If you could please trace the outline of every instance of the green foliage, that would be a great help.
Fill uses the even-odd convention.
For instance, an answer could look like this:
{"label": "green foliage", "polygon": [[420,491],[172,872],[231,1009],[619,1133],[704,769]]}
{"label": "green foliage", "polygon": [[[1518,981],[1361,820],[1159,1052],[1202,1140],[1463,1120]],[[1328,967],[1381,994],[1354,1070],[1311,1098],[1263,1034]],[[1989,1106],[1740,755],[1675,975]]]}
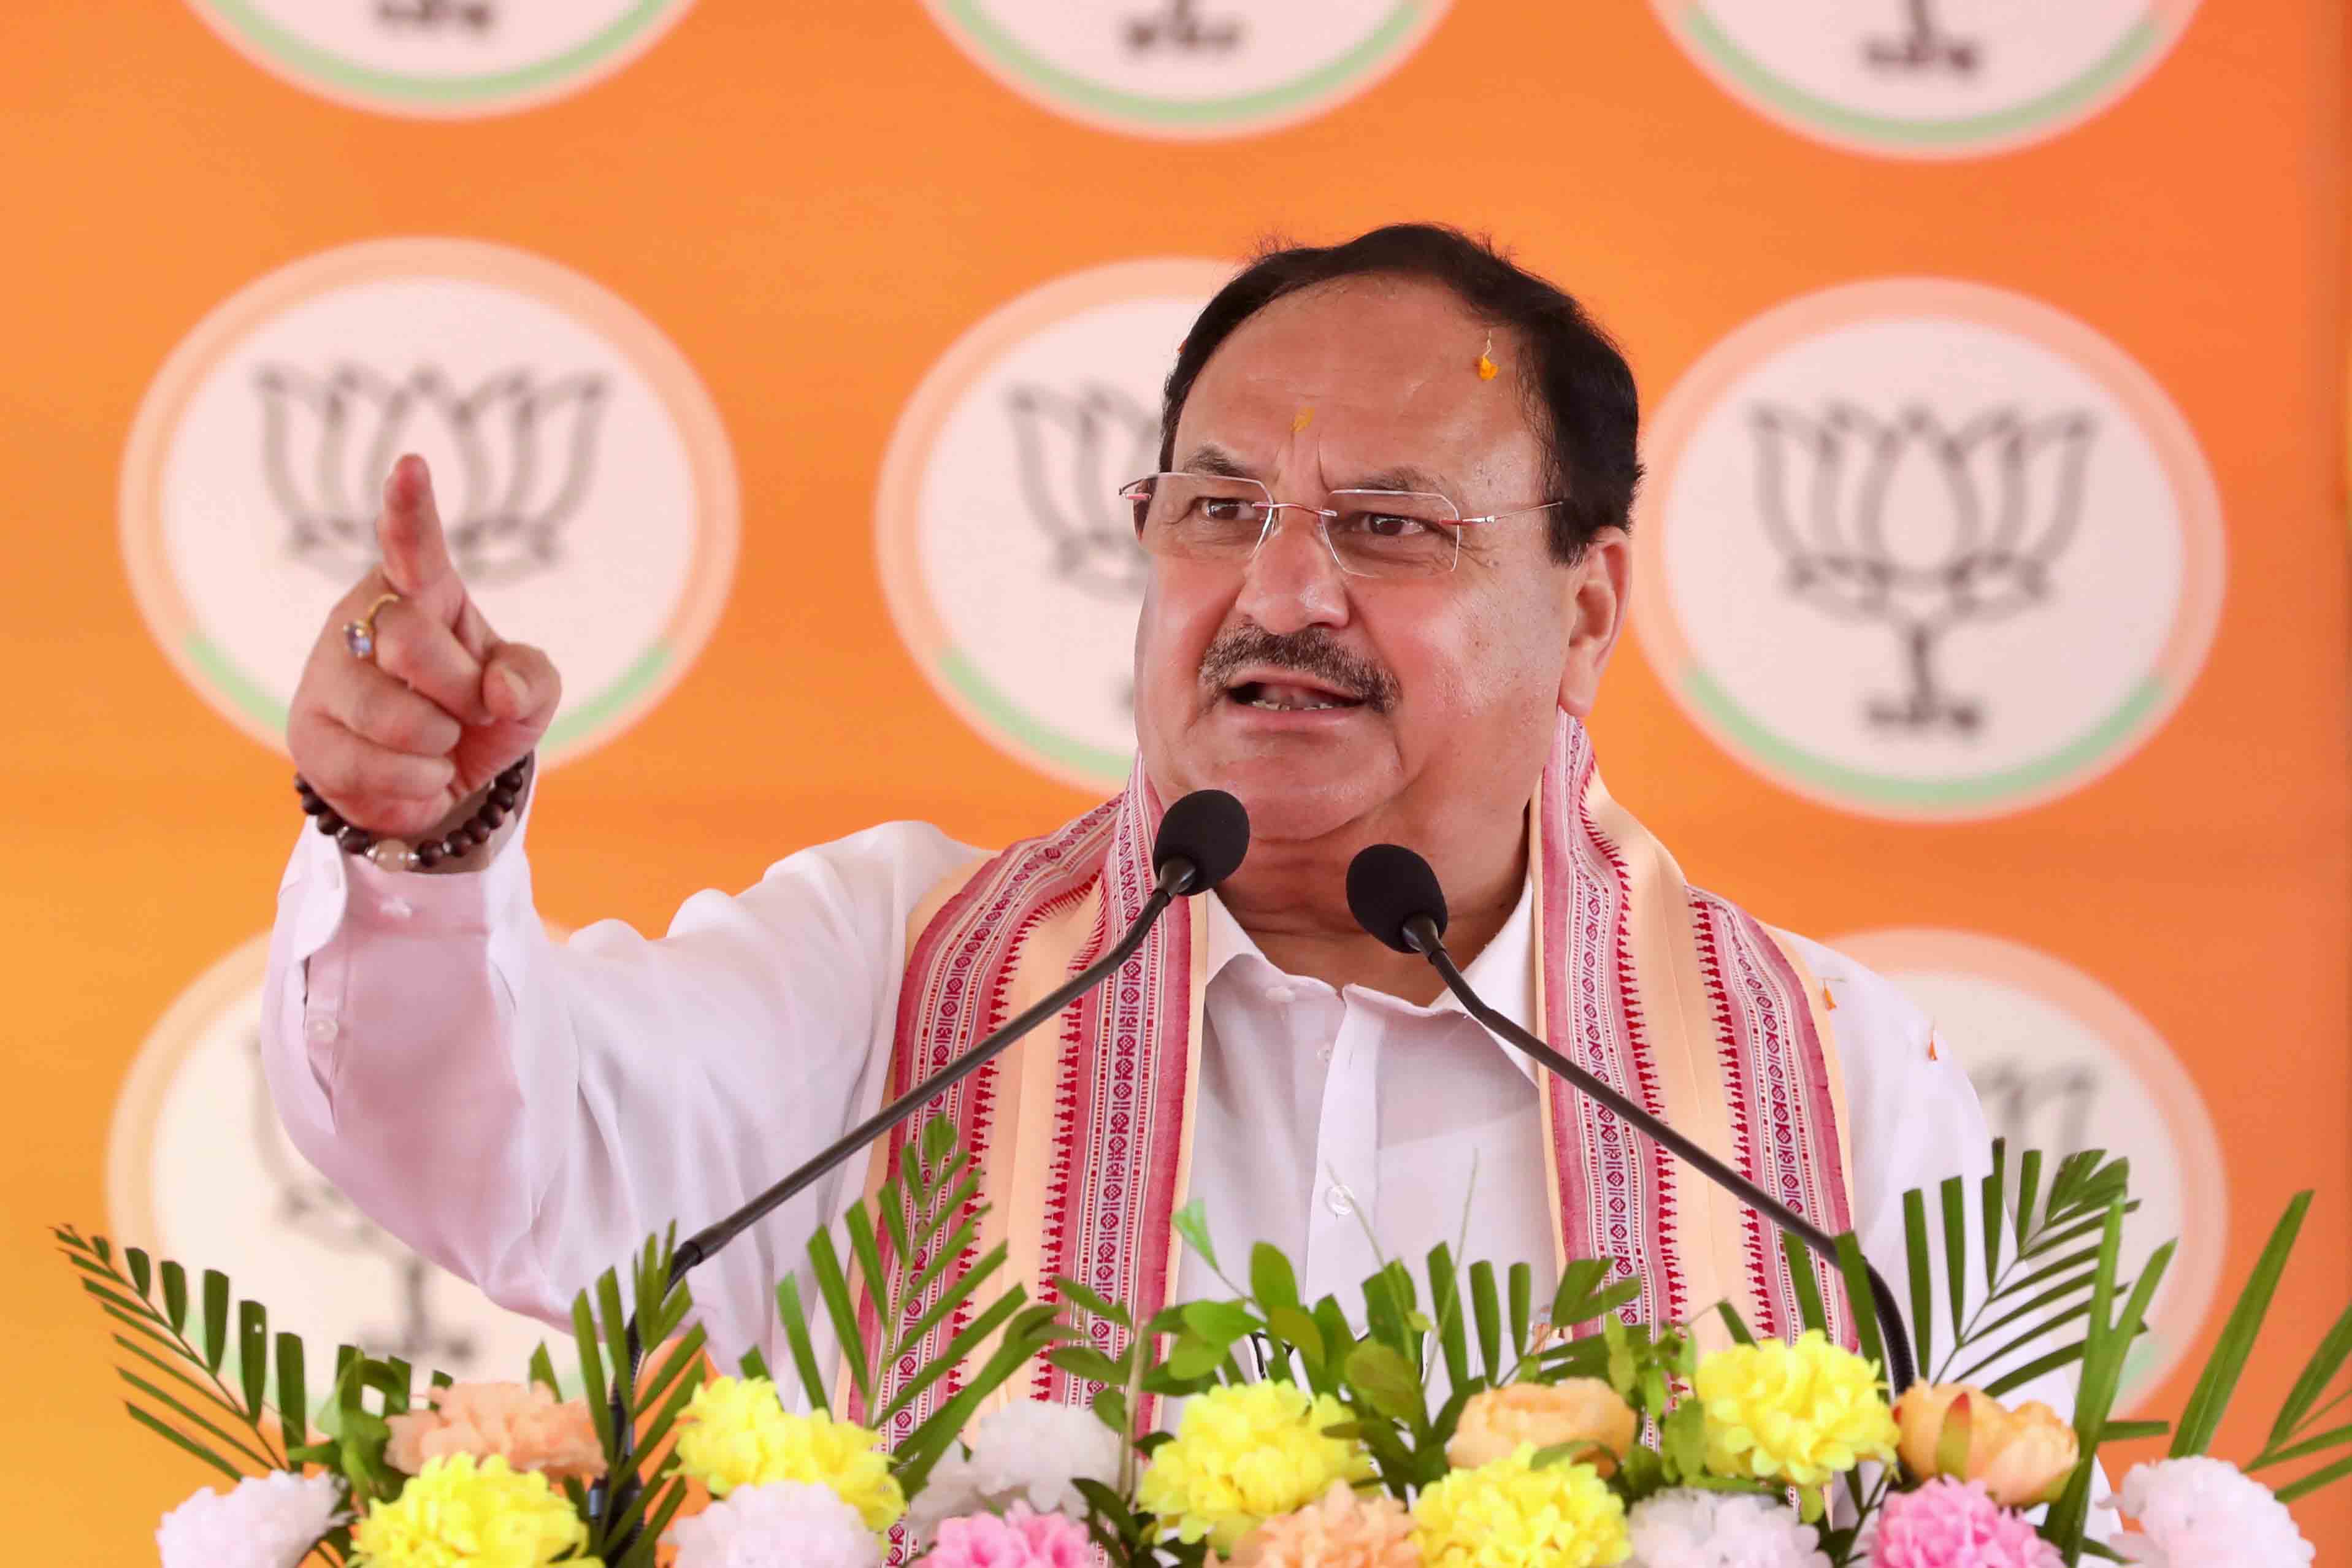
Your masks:
{"label": "green foliage", "polygon": [[2174,1243],[2168,1242],[2151,1256],[2119,1312],[2116,1308],[2118,1257],[2126,1203],[2119,1190],[2109,1201],[2103,1216],[2080,1358],[2083,1368],[2075,1400],[2075,1427],[2081,1458],[2059,1498],[2046,1512],[2040,1532],[2072,1563],[2079,1562],[2084,1542],[2084,1531],[2095,1476],[2095,1459],[2134,1341],[2146,1328],[2146,1312],[2170,1259]]}
{"label": "green foliage", "polygon": [[[2277,1497],[2289,1503],[2352,1474],[2352,1423],[2323,1424],[2352,1394],[2351,1384],[2328,1396],[2352,1353],[2352,1307],[2347,1307],[2320,1339],[2284,1398],[2258,1454],[2245,1467],[2251,1472],[2311,1459],[2321,1460],[2297,1479],[2276,1487]],[[2221,1420],[2249,1352],[2258,1336],[2313,1194],[2297,1194],[2282,1217],[2227,1322],[2185,1411],[2172,1448],[2175,1455],[2203,1453]]]}
{"label": "green foliage", "polygon": [[[301,1339],[290,1333],[270,1334],[266,1310],[257,1302],[235,1301],[238,1355],[236,1366],[225,1375],[233,1297],[227,1276],[213,1270],[201,1275],[202,1317],[194,1317],[184,1268],[173,1260],[157,1265],[142,1249],[115,1249],[104,1236],[85,1239],[71,1226],[52,1228],[64,1257],[78,1270],[81,1287],[118,1325],[112,1341],[131,1362],[116,1368],[131,1393],[125,1408],[139,1424],[235,1483],[251,1473],[288,1469],[310,1456],[305,1354]],[[381,1466],[382,1445],[367,1427],[382,1421],[363,1412],[350,1438],[351,1466],[339,1446],[330,1462],[351,1481],[355,1472],[373,1492],[387,1485],[396,1492],[399,1478]],[[341,1565],[349,1555],[348,1530],[337,1530],[319,1544],[318,1556]],[[352,1494],[363,1504],[366,1495],[355,1479]],[[357,1353],[345,1346],[344,1359],[356,1362]]]}
{"label": "green foliage", "polygon": [[[1251,1254],[1246,1290],[1227,1280],[1234,1300],[1184,1304],[1160,1314],[1114,1358],[1068,1346],[1052,1353],[1056,1364],[1104,1385],[1094,1407],[1140,1452],[1129,1423],[1138,1393],[1185,1397],[1221,1385],[1279,1377],[1339,1402],[1348,1417],[1329,1431],[1364,1443],[1382,1486],[1404,1499],[1446,1473],[1445,1448],[1471,1396],[1506,1383],[1607,1375],[1610,1349],[1605,1338],[1570,1339],[1572,1330],[1600,1321],[1608,1333],[1623,1333],[1612,1315],[1639,1291],[1632,1280],[1609,1282],[1614,1267],[1606,1260],[1573,1261],[1555,1283],[1544,1320],[1537,1319],[1533,1270],[1516,1264],[1503,1279],[1485,1261],[1461,1271],[1450,1247],[1433,1247],[1418,1274],[1401,1261],[1388,1261],[1363,1283],[1365,1327],[1358,1333],[1335,1298],[1302,1301],[1292,1267],[1276,1248],[1260,1243]],[[1655,1343],[1641,1329],[1635,1358],[1644,1416],[1665,1414],[1670,1365],[1687,1354],[1687,1338],[1673,1333]],[[1181,1232],[1218,1269],[1197,1207],[1181,1218]],[[1058,1287],[1099,1317],[1108,1306],[1062,1280]],[[1443,1367],[1447,1397],[1433,1409],[1432,1373]],[[1155,1360],[1151,1349],[1164,1340],[1165,1356]]]}
{"label": "green foliage", "polygon": [[[2252,1270],[2177,1423],[2112,1419],[2127,1362],[2176,1249],[2172,1241],[2156,1249],[2133,1281],[2118,1278],[2123,1220],[2138,1207],[2127,1197],[2128,1163],[2090,1149],[2063,1159],[2043,1188],[2043,1156],[2029,1151],[2017,1162],[2015,1204],[2002,1202],[2009,1174],[2005,1146],[1994,1144],[1992,1173],[1979,1184],[1984,1297],[1963,1321],[1969,1273],[1965,1227],[1969,1207],[1963,1181],[1953,1177],[1939,1189],[1949,1322],[1961,1325],[1939,1364],[1933,1356],[1934,1270],[1923,1193],[1906,1195],[1905,1212],[1912,1309],[1923,1367],[1933,1365],[1932,1382],[1965,1382],[2032,1350],[2042,1336],[2068,1322],[2081,1322],[2080,1338],[2029,1355],[1987,1385],[1996,1397],[2065,1366],[2080,1364],[2074,1424],[2082,1458],[2039,1528],[2069,1564],[2114,1555],[2084,1535],[2102,1445],[2170,1434],[2172,1457],[2204,1454],[2215,1436],[2263,1327],[2313,1195],[2303,1192],[2289,1204]],[[2352,1386],[2328,1396],[2352,1354],[2352,1308],[2347,1308],[2315,1347],[2247,1470],[2317,1459],[2302,1477],[2275,1490],[2286,1503],[2352,1473],[2352,1422],[2327,1426],[2325,1418],[2352,1396]]]}
{"label": "green foliage", "polygon": [[[814,1234],[806,1250],[820,1301],[871,1426],[879,1428],[1002,1330],[998,1349],[968,1374],[963,1387],[897,1445],[890,1462],[904,1490],[913,1494],[985,1399],[1034,1358],[1070,1333],[1051,1304],[1029,1305],[1025,1290],[1016,1283],[969,1320],[918,1373],[876,1406],[880,1371],[912,1354],[931,1332],[971,1301],[1006,1263],[1009,1249],[1002,1244],[971,1264],[959,1279],[930,1295],[951,1264],[972,1250],[986,1206],[976,1203],[980,1185],[970,1154],[956,1145],[951,1124],[935,1120],[902,1149],[898,1168],[877,1193],[877,1221],[860,1200],[845,1216],[850,1255],[845,1266],[828,1229]],[[828,1409],[834,1402],[814,1350],[797,1280],[788,1274],[777,1288],[778,1307],[796,1378],[812,1409]],[[877,1353],[868,1354],[857,1312],[862,1300],[886,1330]]]}
{"label": "green foliage", "polygon": [[[1008,1249],[973,1259],[982,1216],[975,1166],[941,1123],[912,1141],[875,1197],[808,1243],[810,1301],[794,1277],[776,1289],[792,1377],[816,1409],[834,1403],[808,1325],[822,1312],[871,1426],[884,1427],[956,1365],[976,1360],[961,1389],[895,1448],[892,1469],[911,1496],[989,1396],[1039,1357],[1091,1386],[1094,1415],[1123,1437],[1117,1486],[1082,1482],[1091,1535],[1113,1568],[1205,1568],[1208,1546],[1165,1540],[1161,1522],[1132,1507],[1140,1469],[1167,1436],[1140,1430],[1148,1402],[1265,1378],[1286,1379],[1340,1407],[1329,1434],[1362,1442],[1380,1485],[1407,1501],[1447,1472],[1446,1450],[1470,1397],[1513,1383],[1603,1378],[1631,1405],[1652,1440],[1622,1458],[1610,1483],[1628,1504],[1673,1485],[1768,1492],[1761,1484],[1707,1474],[1705,1409],[1687,1392],[1699,1359],[1689,1324],[1623,1322],[1639,1286],[1605,1259],[1570,1262],[1543,1299],[1528,1265],[1459,1264],[1456,1248],[1433,1247],[1419,1270],[1388,1260],[1363,1283],[1360,1329],[1331,1296],[1307,1301],[1289,1260],[1265,1244],[1252,1249],[1243,1286],[1223,1272],[1198,1204],[1176,1216],[1176,1228],[1227,1285],[1232,1299],[1175,1304],[1146,1322],[1073,1279],[1054,1281],[1057,1304],[1032,1303],[1018,1283],[988,1299]],[[2101,1444],[2171,1433],[2173,1455],[2202,1454],[2218,1431],[2273,1302],[2311,1196],[2290,1203],[2251,1273],[2178,1423],[2113,1420],[2125,1371],[2174,1250],[2160,1247],[2131,1281],[2118,1277],[2129,1166],[2091,1149],[2046,1165],[1999,1145],[1973,1198],[1959,1177],[1904,1198],[1907,1295],[1921,1365],[1937,1383],[1989,1381],[1995,1397],[2048,1373],[2080,1365],[2074,1426],[2084,1457],[2040,1526],[2067,1563],[2112,1554],[2084,1537]],[[385,1462],[391,1417],[409,1408],[415,1374],[405,1363],[340,1346],[330,1376],[218,1271],[200,1273],[60,1227],[54,1234],[85,1290],[114,1322],[132,1418],[225,1477],[317,1464],[341,1477],[355,1509],[398,1496],[406,1479]],[[703,1330],[684,1328],[692,1301],[672,1272],[675,1238],[656,1238],[577,1297],[572,1312],[582,1383],[614,1485],[566,1488],[607,1568],[652,1568],[656,1542],[687,1494],[669,1441],[705,1371]],[[2284,1501],[2352,1474],[2352,1308],[2319,1338],[2247,1469],[2298,1466]],[[1832,1529],[1822,1488],[1799,1499],[1833,1563],[1853,1562],[1864,1522],[1899,1477],[1890,1471],[1871,1490],[1847,1472],[1853,1516]],[[628,1302],[656,1358],[636,1384],[637,1457],[622,1467],[609,1408],[614,1381],[629,1375]],[[1848,1235],[1836,1260],[1864,1355],[1884,1362],[1861,1252]],[[1824,1328],[1827,1314],[1814,1260],[1791,1239],[1787,1254],[1803,1325]],[[960,1325],[915,1376],[891,1386],[884,1375],[947,1323]],[[320,1542],[318,1559],[338,1568],[352,1555],[348,1529]],[[528,1375],[561,1396],[554,1364],[541,1345]],[[1589,1447],[1565,1443],[1537,1455],[1539,1465],[1578,1461]],[[1735,1342],[1753,1339],[1736,1310],[1709,1306]],[[741,1361],[746,1376],[770,1375],[756,1350]],[[308,1401],[320,1381],[326,1395],[316,1431]],[[885,1328],[869,1352],[861,1316]],[[2045,1337],[2072,1323],[2079,1335],[2053,1346]]]}
{"label": "green foliage", "polygon": [[[637,1370],[631,1408],[636,1429],[631,1455],[624,1463],[610,1406],[611,1388],[632,1375],[627,1339],[629,1318],[618,1270],[609,1270],[574,1298],[572,1313],[586,1400],[606,1461],[606,1482],[593,1496],[583,1491],[574,1498],[589,1525],[589,1544],[580,1556],[599,1558],[610,1568],[651,1568],[661,1532],[687,1498],[687,1482],[677,1475],[674,1450],[664,1451],[678,1417],[704,1378],[706,1333],[699,1324],[680,1333],[693,1302],[685,1282],[674,1280],[675,1227],[667,1234],[648,1239],[634,1261],[626,1301],[635,1303],[640,1344],[659,1358]],[[549,1370],[543,1350],[533,1360],[533,1376]]]}
{"label": "green foliage", "polygon": [[[1947,1323],[1954,1325],[1950,1343],[1937,1358],[1935,1264],[1924,1193],[1907,1194],[1904,1209],[1913,1328],[1922,1377],[1933,1383],[1974,1382],[1983,1374],[2019,1356],[2053,1331],[2089,1317],[2108,1208],[2118,1202],[2126,1215],[2138,1206],[2127,1198],[2128,1162],[2096,1150],[2083,1151],[2062,1159],[2044,1187],[2044,1158],[2032,1150],[2018,1162],[2014,1208],[2003,1201],[2011,1174],[2004,1142],[1994,1142],[1991,1172],[1978,1183],[1982,1291],[1972,1311],[1968,1192],[1965,1177],[1949,1177],[1938,1189]],[[2032,1356],[1986,1385],[1995,1397],[2083,1356],[2080,1340]],[[1867,1345],[1877,1334],[1857,1295],[1856,1327]]]}

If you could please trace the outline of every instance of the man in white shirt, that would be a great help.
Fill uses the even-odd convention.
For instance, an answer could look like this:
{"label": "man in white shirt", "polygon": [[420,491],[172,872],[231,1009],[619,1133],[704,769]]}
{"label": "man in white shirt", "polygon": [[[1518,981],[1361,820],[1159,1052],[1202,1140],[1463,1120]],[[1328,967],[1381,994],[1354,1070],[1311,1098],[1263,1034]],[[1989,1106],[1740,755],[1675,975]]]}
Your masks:
{"label": "man in white shirt", "polygon": [[[1136,643],[1139,774],[1125,795],[1067,827],[992,857],[920,824],[893,823],[787,857],[742,894],[697,894],[658,942],[608,922],[554,944],[534,913],[515,773],[555,712],[560,683],[545,656],[491,632],[449,564],[421,460],[394,468],[380,524],[383,560],[330,616],[292,705],[288,738],[326,836],[305,834],[282,883],[264,1020],[269,1082],[295,1144],[380,1223],[507,1305],[549,1316],[652,1230],[719,1218],[1097,951],[1133,905],[1132,862],[1165,801],[1209,786],[1239,795],[1254,825],[1249,858],[1223,887],[1166,921],[1120,979],[981,1074],[946,1113],[988,1152],[993,1224],[1033,1293],[1071,1270],[1145,1304],[1220,1292],[1200,1260],[1171,1249],[1171,1208],[1199,1199],[1223,1258],[1269,1239],[1298,1264],[1303,1289],[1351,1301],[1380,1249],[1412,1260],[1467,1227],[1465,1255],[1554,1273],[1562,1256],[1617,1256],[1652,1312],[1696,1317],[1718,1298],[1788,1332],[1788,1279],[1756,1218],[1485,1034],[1421,962],[1366,936],[1346,908],[1345,868],[1366,844],[1403,842],[1433,862],[1453,904],[1448,943],[1484,995],[1832,1229],[1853,1228],[1884,1274],[1902,1278],[1901,1193],[1988,1166],[1986,1127],[1966,1079],[1894,988],[1845,959],[1685,887],[1672,861],[1601,789],[1580,727],[1624,619],[1637,424],[1623,359],[1566,295],[1450,231],[1404,225],[1254,263],[1202,312],[1170,380],[1160,473],[1129,487],[1151,571]],[[867,1178],[855,1161],[700,1270],[693,1289],[719,1354],[773,1340],[772,1282]]]}

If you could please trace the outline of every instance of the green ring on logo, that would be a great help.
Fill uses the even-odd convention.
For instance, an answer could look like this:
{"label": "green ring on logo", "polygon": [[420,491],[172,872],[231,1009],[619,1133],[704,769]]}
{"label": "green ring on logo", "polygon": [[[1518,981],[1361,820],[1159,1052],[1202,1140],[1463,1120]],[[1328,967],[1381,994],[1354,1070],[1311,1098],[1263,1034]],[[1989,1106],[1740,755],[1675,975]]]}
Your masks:
{"label": "green ring on logo", "polygon": [[1901,145],[1944,147],[2006,138],[2083,110],[2126,79],[2165,38],[2154,23],[2144,19],[2126,34],[2107,56],[2076,77],[2029,102],[1992,113],[1948,120],[1906,120],[1852,110],[1780,80],[1745,52],[1701,10],[1693,9],[1684,21],[1690,41],[1753,93],[1788,113],[1843,135]]}
{"label": "green ring on logo", "polygon": [[1726,90],[1778,122],[1848,150],[1931,158],[1965,156],[2006,151],[2063,131],[2112,105],[2157,66],[2183,32],[2199,0],[2147,0],[2146,11],[2101,57],[2062,83],[2008,108],[1948,118],[1910,118],[1852,108],[1787,80],[1745,48],[1706,9],[1706,0],[1653,0],[1664,26],[1696,63]]}
{"label": "green ring on logo", "polygon": [[989,681],[961,648],[951,643],[940,648],[934,662],[939,674],[966,697],[986,719],[1000,727],[1009,737],[1089,781],[1108,788],[1117,788],[1133,768],[1133,750],[1117,751],[1099,747],[1033,717]]}
{"label": "green ring on logo", "polygon": [[2111,713],[2092,724],[2063,746],[2042,757],[1990,773],[1937,779],[1921,779],[1860,770],[1811,753],[1749,717],[1706,669],[1694,666],[1683,673],[1679,691],[1734,738],[1768,764],[1836,797],[1910,811],[1967,810],[2039,796],[2096,765],[2103,757],[2121,747],[2169,700],[2168,682],[2157,674],[2145,677]]}
{"label": "green ring on logo", "polygon": [[1117,128],[1213,134],[1263,129],[1300,117],[1402,57],[1412,41],[1433,24],[1444,6],[1427,0],[1400,0],[1369,36],[1337,59],[1274,87],[1216,99],[1183,99],[1122,91],[1070,72],[1035,54],[985,12],[982,0],[933,0],[933,10],[951,25],[950,35],[1015,81],[1035,89],[1050,105],[1095,117]]}
{"label": "green ring on logo", "polygon": [[336,88],[369,107],[482,113],[525,106],[565,87],[581,85],[625,61],[637,48],[649,46],[661,26],[674,19],[691,0],[642,0],[598,33],[558,55],[509,70],[471,77],[423,76],[377,69],[323,48],[286,30],[246,0],[193,0],[199,11],[257,52],[309,83]]}

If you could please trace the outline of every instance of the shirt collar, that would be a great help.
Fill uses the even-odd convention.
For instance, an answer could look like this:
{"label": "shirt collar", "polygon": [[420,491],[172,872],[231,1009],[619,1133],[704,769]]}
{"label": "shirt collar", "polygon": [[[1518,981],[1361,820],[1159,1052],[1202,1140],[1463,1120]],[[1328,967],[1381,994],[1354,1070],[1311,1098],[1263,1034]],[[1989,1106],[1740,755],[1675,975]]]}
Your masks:
{"label": "shirt collar", "polygon": [[[1472,988],[1497,1010],[1527,1028],[1534,1029],[1533,884],[1529,880],[1507,921],[1464,972]],[[1208,984],[1214,986],[1232,970],[1227,985],[1249,985],[1262,990],[1277,986],[1298,987],[1320,982],[1285,974],[1269,961],[1214,891],[1207,894]],[[1468,1019],[1458,999],[1448,991],[1426,1008],[1352,986],[1349,990],[1378,1000],[1378,1005],[1411,1015],[1432,1017],[1451,1013]],[[1532,1082],[1538,1068],[1517,1049],[1496,1040],[1496,1043]]]}

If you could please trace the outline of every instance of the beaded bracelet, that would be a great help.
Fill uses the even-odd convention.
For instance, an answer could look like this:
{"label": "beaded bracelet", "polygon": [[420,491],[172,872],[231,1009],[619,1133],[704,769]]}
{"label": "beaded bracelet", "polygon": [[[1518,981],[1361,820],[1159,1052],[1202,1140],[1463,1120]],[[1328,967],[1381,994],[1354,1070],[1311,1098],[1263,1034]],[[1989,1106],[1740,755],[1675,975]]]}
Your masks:
{"label": "beaded bracelet", "polygon": [[488,841],[522,798],[534,768],[535,753],[527,755],[497,777],[483,804],[470,819],[443,837],[412,844],[397,838],[378,836],[342,819],[299,773],[294,779],[295,788],[305,813],[313,819],[318,831],[333,838],[345,852],[366,857],[387,871],[411,871],[432,868],[445,861],[459,860]]}

